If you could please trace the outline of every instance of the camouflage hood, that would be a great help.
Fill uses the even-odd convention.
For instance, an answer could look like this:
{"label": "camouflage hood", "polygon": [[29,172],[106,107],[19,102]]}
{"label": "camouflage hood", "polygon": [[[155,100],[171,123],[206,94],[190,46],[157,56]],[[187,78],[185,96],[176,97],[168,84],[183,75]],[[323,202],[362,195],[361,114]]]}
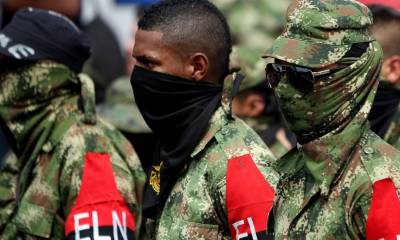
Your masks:
{"label": "camouflage hood", "polygon": [[8,70],[0,75],[0,116],[9,133],[14,150],[17,155],[26,159],[24,156],[31,158],[38,154],[42,147],[47,144],[47,148],[51,147],[51,141],[54,141],[60,133],[65,129],[68,124],[68,119],[74,118],[78,109],[78,101],[86,111],[85,120],[88,122],[95,122],[94,103],[94,89],[91,80],[83,76],[79,77],[65,66],[60,64],[52,63],[29,63]]}
{"label": "camouflage hood", "polygon": [[303,165],[320,185],[322,193],[325,197],[329,192],[330,187],[338,171],[353,153],[356,145],[368,131],[369,126],[367,118],[372,106],[378,85],[378,78],[382,56],[382,50],[377,42],[372,42],[366,53],[357,61],[326,79],[320,81],[314,86],[314,90],[306,94],[295,89],[283,80],[276,89],[282,109],[291,128],[296,134],[301,145],[298,149],[300,155],[294,164],[298,166]]}
{"label": "camouflage hood", "polygon": [[[305,91],[299,90],[284,80],[281,81],[275,90],[281,108],[290,128],[296,135],[300,143],[306,143],[325,135],[339,133],[349,125],[364,125],[371,108],[378,84],[378,77],[380,70],[382,55],[382,51],[378,43],[372,42],[366,52],[361,57],[353,63],[335,73],[331,74],[327,77],[316,82],[312,89]],[[347,62],[344,57],[340,62]]]}

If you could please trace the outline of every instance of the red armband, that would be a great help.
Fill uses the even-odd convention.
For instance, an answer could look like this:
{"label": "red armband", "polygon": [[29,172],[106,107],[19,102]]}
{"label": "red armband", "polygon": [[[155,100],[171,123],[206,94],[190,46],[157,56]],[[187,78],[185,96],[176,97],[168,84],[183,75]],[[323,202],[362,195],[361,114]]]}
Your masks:
{"label": "red armband", "polygon": [[127,206],[123,198],[120,194],[117,188],[109,155],[96,153],[87,153],[85,157],[85,161],[80,191],[75,203],[66,220],[65,227],[65,231],[66,239],[71,240],[79,239],[124,240],[129,240],[134,238],[135,224],[135,220],[133,215]]}
{"label": "red armband", "polygon": [[368,216],[366,227],[366,234],[367,240],[400,240],[400,203],[396,188],[392,180],[388,178],[375,182],[373,186],[373,195]]}
{"label": "red armband", "polygon": [[256,166],[250,154],[228,160],[226,191],[226,200],[228,215],[228,221],[230,228],[232,239],[259,239],[257,240],[267,239],[267,223],[269,214],[272,208],[275,193],[273,189]]}

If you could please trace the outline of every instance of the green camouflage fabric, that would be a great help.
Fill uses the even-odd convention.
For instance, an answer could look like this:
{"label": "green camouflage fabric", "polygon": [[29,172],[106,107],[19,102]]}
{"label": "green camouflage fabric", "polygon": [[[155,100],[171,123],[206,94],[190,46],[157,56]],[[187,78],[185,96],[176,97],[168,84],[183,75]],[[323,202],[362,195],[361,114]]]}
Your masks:
{"label": "green camouflage fabric", "polygon": [[106,120],[111,123],[118,129],[131,133],[150,133],[151,131],[145,122],[135,102],[134,97],[132,94],[132,87],[130,83],[130,76],[124,76],[115,80],[107,90],[104,103],[100,104],[97,108],[97,111],[100,116]]}
{"label": "green camouflage fabric", "polygon": [[230,104],[231,98],[228,94],[232,81],[229,77],[225,82],[225,88],[222,106],[217,109],[210,121],[208,129],[191,155],[191,159],[186,169],[180,176],[157,219],[154,230],[149,230],[154,234],[153,238],[165,240],[190,239],[231,239],[229,231],[226,203],[226,170],[229,159],[251,153],[252,158],[267,181],[274,188],[280,177],[270,168],[275,159],[258,135],[240,119],[230,117]]}
{"label": "green camouflage fabric", "polygon": [[372,15],[368,8],[362,4],[352,0],[329,0],[325,1],[315,0],[294,0],[287,10],[287,23],[284,31],[274,42],[272,47],[268,49],[264,57],[271,57],[302,66],[314,68],[324,67],[337,62],[342,58],[351,47],[352,43],[369,42],[374,40],[368,27],[373,23]]}
{"label": "green camouflage fabric", "polygon": [[94,109],[94,91],[93,82],[85,75],[78,76],[63,65],[45,61],[31,64],[14,69],[0,76],[0,115],[9,130],[14,138],[16,158],[12,156],[0,172],[0,240],[31,239],[64,239],[64,222],[70,211],[79,192],[84,161],[84,155],[88,152],[109,153],[118,189],[135,216],[140,219],[140,200],[145,177],[136,154],[127,140],[109,124],[97,118]]}
{"label": "green camouflage fabric", "polygon": [[[399,194],[400,192],[400,153],[373,133],[369,128],[367,118],[372,106],[378,85],[378,79],[382,58],[382,51],[377,41],[372,41],[364,54],[358,59],[341,59],[336,61],[347,66],[316,81],[311,90],[297,90],[283,78],[275,89],[281,108],[292,131],[294,131],[302,144],[277,161],[275,169],[281,176],[275,201],[273,222],[275,239],[366,239],[366,224],[372,197],[374,183],[383,179],[390,178],[394,183]],[[337,26],[339,33],[343,32],[351,35],[353,30],[356,36],[364,30],[352,26],[353,19],[363,19],[371,14],[359,11],[349,17],[349,22],[340,16],[349,14],[344,9],[363,9],[365,8],[353,1],[330,0],[326,1],[302,0],[295,1],[289,14],[297,16],[298,21],[293,18],[288,21],[295,21],[298,26],[310,23],[301,15],[313,10],[315,19],[342,19]],[[311,62],[320,66],[326,64],[325,60],[315,61],[305,53],[300,57],[303,49],[298,50],[298,45],[293,45],[284,51],[294,54],[283,59],[290,59],[298,53],[298,58],[291,59],[292,63],[310,66]],[[342,40],[337,43],[346,45],[349,37],[342,36]],[[365,32],[366,37],[359,37],[360,41],[369,38]],[[335,30],[329,35],[336,36]],[[332,12],[325,12],[328,8]],[[367,22],[373,22],[370,18]]]}

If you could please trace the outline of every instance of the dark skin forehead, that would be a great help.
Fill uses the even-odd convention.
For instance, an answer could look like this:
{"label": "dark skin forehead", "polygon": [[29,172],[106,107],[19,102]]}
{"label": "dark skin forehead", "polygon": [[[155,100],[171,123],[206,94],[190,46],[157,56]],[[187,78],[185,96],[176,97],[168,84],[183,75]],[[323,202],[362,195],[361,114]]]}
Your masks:
{"label": "dark skin forehead", "polygon": [[139,29],[136,34],[135,39],[135,45],[133,49],[133,57],[136,61],[136,65],[145,68],[149,70],[156,71],[173,75],[181,76],[182,68],[185,61],[185,56],[179,51],[174,47],[164,41],[163,40],[163,33],[156,31],[146,31]]}

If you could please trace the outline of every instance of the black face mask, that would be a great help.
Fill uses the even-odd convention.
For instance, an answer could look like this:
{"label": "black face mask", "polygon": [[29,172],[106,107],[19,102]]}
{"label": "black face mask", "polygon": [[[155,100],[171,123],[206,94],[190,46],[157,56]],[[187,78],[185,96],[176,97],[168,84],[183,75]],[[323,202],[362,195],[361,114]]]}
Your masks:
{"label": "black face mask", "polygon": [[[207,129],[209,121],[216,109],[220,106],[223,89],[221,85],[192,81],[178,77],[148,70],[136,66],[132,74],[131,81],[137,106],[142,114],[145,121],[155,134],[159,137],[160,141],[159,147],[155,150],[155,156],[153,160],[153,169],[159,169],[159,172],[151,173],[145,189],[143,210],[146,217],[154,217],[158,206],[162,205],[165,201],[171,189],[175,183],[180,173],[184,168],[189,159],[190,155]],[[154,186],[154,174],[159,174],[159,186]]]}
{"label": "black face mask", "polygon": [[375,99],[370,113],[368,118],[371,124],[371,129],[378,135],[383,138],[399,106],[400,100],[400,89],[396,88],[395,85],[384,81],[380,81],[379,85]]}

